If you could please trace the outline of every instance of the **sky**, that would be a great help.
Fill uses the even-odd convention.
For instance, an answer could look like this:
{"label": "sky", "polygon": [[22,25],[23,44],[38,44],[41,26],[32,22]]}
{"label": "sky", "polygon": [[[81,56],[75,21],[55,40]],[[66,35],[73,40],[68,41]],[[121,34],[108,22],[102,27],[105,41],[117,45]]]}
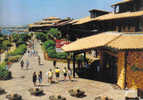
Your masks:
{"label": "sky", "polygon": [[63,18],[68,17],[75,18],[73,19],[81,18],[87,16],[89,16],[89,12],[87,12],[91,9],[100,9],[109,11],[113,11],[113,8],[111,8],[111,4],[121,1],[122,0],[0,0],[0,26],[6,26],[21,25],[25,25],[30,24],[34,22],[40,21],[44,18],[46,18],[52,16]]}

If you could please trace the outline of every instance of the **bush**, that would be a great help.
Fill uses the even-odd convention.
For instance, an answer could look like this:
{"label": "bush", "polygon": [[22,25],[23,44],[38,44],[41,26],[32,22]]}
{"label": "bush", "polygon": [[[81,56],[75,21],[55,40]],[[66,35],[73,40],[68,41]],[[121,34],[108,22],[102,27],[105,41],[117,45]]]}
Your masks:
{"label": "bush", "polygon": [[16,55],[18,56],[12,56],[8,57],[8,62],[16,62],[23,56],[19,55]]}
{"label": "bush", "polygon": [[19,46],[15,49],[16,50],[8,54],[8,56],[12,56],[23,55],[25,53],[26,49],[27,49],[25,44],[23,44]]}
{"label": "bush", "polygon": [[40,33],[36,33],[36,38],[42,41],[43,42],[47,40],[46,38],[46,34],[42,33],[44,32],[38,32]]}
{"label": "bush", "polygon": [[2,63],[0,66],[0,79],[3,80],[9,79],[9,71],[5,68],[6,64],[7,63]]}
{"label": "bush", "polygon": [[43,47],[46,52],[48,52],[48,56],[52,58],[62,59],[66,59],[68,55],[66,54],[68,53],[60,52],[56,52],[55,47],[55,42],[53,40],[49,40],[43,43]]}
{"label": "bush", "polygon": [[43,49],[44,47],[45,51],[48,51],[48,49],[55,49],[55,44],[57,44],[53,41],[51,40],[49,40],[43,43]]}
{"label": "bush", "polygon": [[54,50],[48,50],[48,56],[52,58],[56,58],[56,50],[52,49]]}
{"label": "bush", "polygon": [[63,52],[59,52],[56,54],[56,58],[61,59],[66,59],[68,55],[66,55],[68,54]]}

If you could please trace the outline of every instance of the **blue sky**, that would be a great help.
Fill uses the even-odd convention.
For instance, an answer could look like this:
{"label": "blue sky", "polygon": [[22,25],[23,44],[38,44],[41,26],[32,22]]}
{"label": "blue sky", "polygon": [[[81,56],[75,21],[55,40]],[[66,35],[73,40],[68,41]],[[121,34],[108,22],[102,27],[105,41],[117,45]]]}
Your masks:
{"label": "blue sky", "polygon": [[36,21],[39,21],[47,17],[54,16],[63,18],[65,17],[80,18],[84,17],[89,15],[88,10],[95,8],[96,9],[101,9],[105,10],[112,11],[112,9],[110,5],[121,0],[0,0],[0,25],[24,25],[32,23]]}

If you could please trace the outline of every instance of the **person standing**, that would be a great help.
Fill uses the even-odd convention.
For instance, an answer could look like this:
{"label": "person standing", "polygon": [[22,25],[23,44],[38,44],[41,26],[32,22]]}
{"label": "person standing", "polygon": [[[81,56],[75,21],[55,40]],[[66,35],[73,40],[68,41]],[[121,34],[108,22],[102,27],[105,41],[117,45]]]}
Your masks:
{"label": "person standing", "polygon": [[51,84],[53,80],[53,73],[51,68],[47,73],[48,77],[48,83],[50,83]]}
{"label": "person standing", "polygon": [[34,86],[36,86],[37,76],[35,71],[33,74],[33,82]]}
{"label": "person standing", "polygon": [[39,87],[42,82],[42,71],[40,71],[38,75],[39,85]]}
{"label": "person standing", "polygon": [[53,66],[56,67],[56,60],[53,61]]}
{"label": "person standing", "polygon": [[58,82],[59,80],[60,74],[60,70],[57,66],[55,70],[56,81]]}
{"label": "person standing", "polygon": [[67,75],[67,69],[68,68],[64,67],[63,71],[64,79],[65,82]]}
{"label": "person standing", "polygon": [[29,60],[27,58],[26,63],[26,69],[28,69],[29,65]]}
{"label": "person standing", "polygon": [[72,71],[69,67],[68,71],[68,75],[70,82],[72,79]]}
{"label": "person standing", "polygon": [[39,55],[38,57],[38,63],[40,66],[41,63],[41,59]]}
{"label": "person standing", "polygon": [[24,65],[24,61],[23,60],[19,63],[21,64],[21,69],[23,69]]}

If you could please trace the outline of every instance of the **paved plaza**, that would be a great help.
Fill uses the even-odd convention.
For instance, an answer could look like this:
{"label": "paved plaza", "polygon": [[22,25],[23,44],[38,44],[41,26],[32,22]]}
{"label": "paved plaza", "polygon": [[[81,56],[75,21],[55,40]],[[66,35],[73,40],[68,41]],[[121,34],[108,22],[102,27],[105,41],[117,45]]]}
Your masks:
{"label": "paved plaza", "polygon": [[[43,51],[42,51],[40,46],[39,43],[36,43],[35,46],[36,51],[37,51],[41,58],[41,63],[43,64],[39,66],[38,63],[38,58],[35,56],[29,57],[26,53],[23,57],[24,61],[25,61],[28,59],[30,61],[30,65],[28,70],[24,69],[22,70],[19,63],[14,63],[11,67],[10,69],[12,72],[13,79],[5,81],[0,81],[0,87],[4,88],[8,93],[17,93],[23,96],[23,100],[48,100],[48,97],[51,95],[61,95],[67,98],[67,100],[94,100],[95,97],[105,95],[103,96],[108,96],[114,99],[115,100],[124,100],[124,96],[125,92],[124,90],[114,89],[112,84],[105,83],[97,81],[90,80],[78,78],[72,80],[75,80],[71,82],[67,79],[66,81],[60,81],[59,83],[53,84],[50,85],[47,81],[46,73],[50,68],[54,68],[53,66],[53,62],[51,61],[45,61],[43,55]],[[31,95],[28,90],[29,89],[32,87],[34,87],[32,81],[32,75],[35,70],[37,73],[41,70],[43,73],[43,80],[41,88],[43,89],[45,94],[44,96],[36,97]],[[83,98],[79,98],[71,97],[67,91],[73,88],[79,88],[85,91],[87,96]],[[67,65],[67,64],[58,62],[57,64],[61,69]],[[6,99],[5,98],[6,94],[0,96],[0,100],[8,100]],[[63,80],[63,76],[62,74],[60,79],[61,80]],[[24,76],[24,78],[21,77]],[[54,78],[55,80],[55,77]]]}

